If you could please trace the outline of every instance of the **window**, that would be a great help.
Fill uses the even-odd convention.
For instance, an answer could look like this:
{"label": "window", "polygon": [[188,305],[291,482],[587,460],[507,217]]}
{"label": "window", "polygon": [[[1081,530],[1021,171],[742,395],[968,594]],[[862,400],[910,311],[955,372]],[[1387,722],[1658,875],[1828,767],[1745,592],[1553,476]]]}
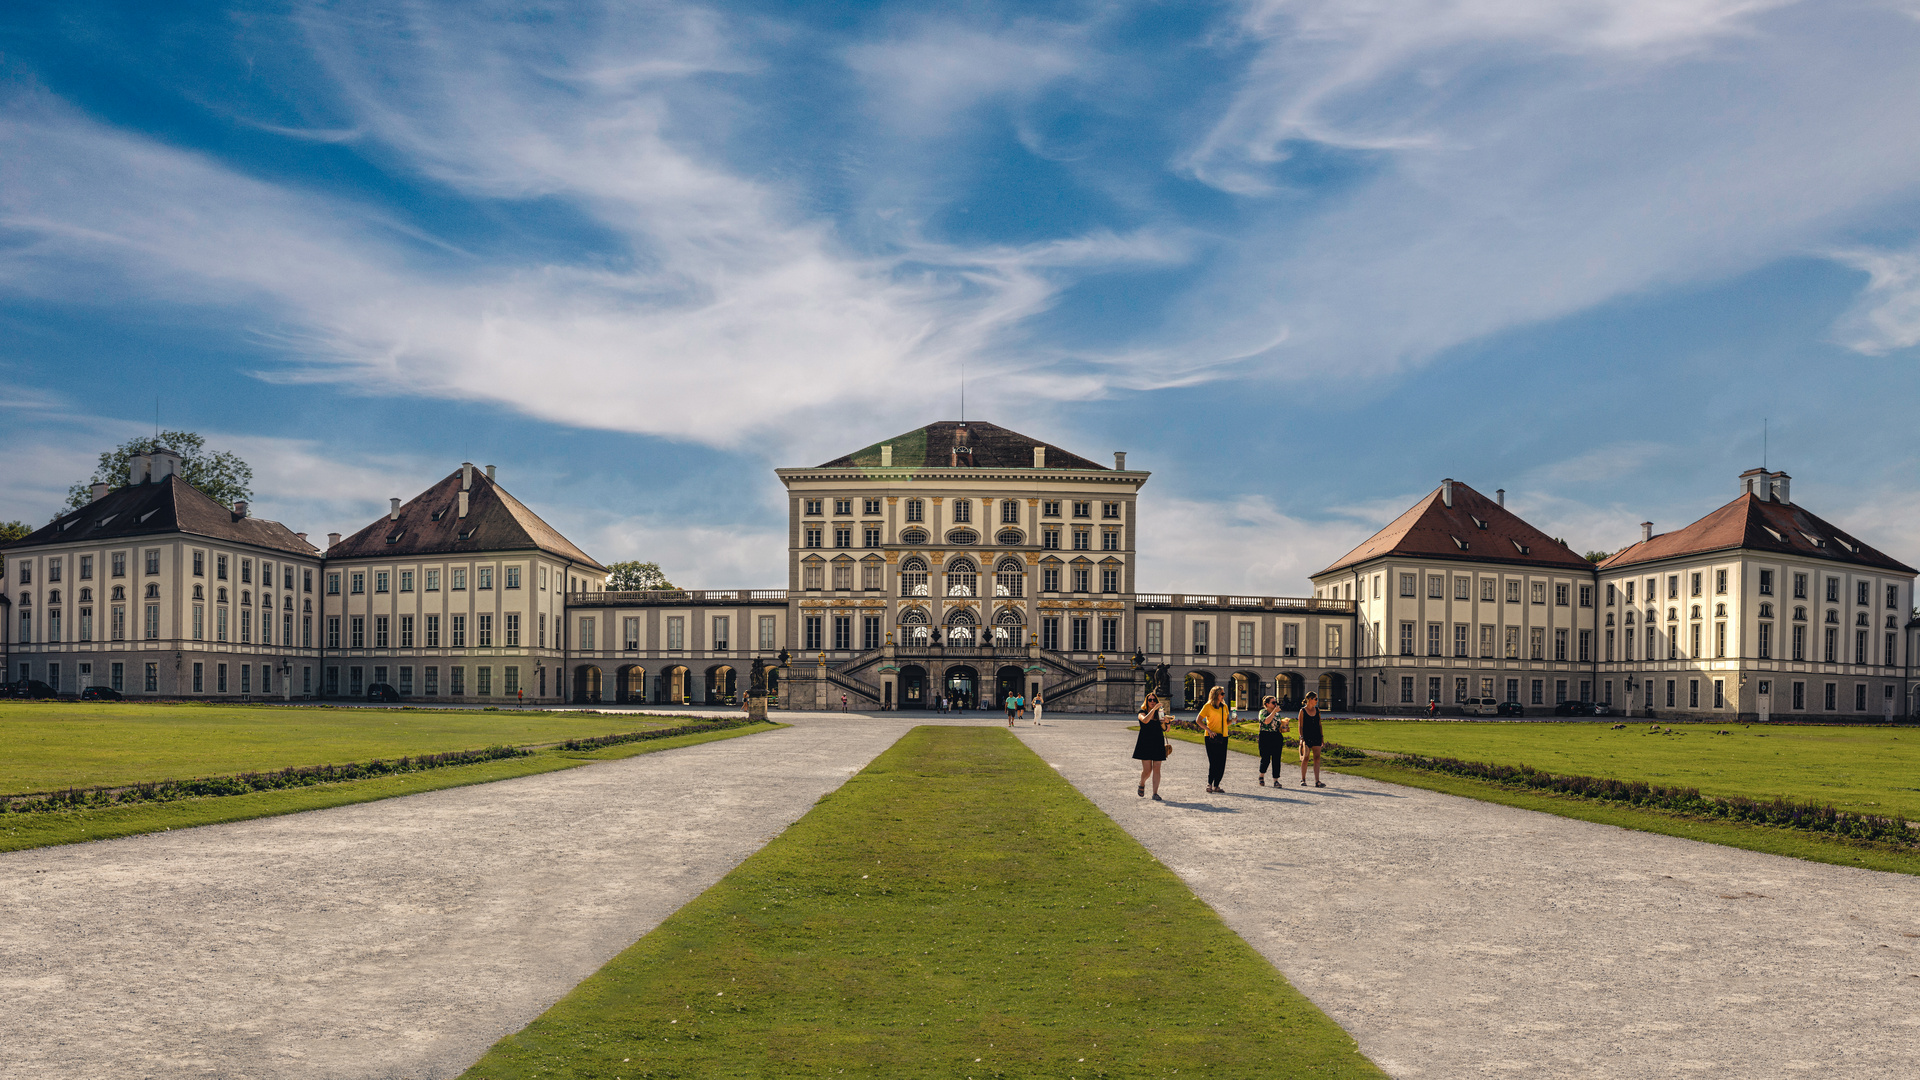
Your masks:
{"label": "window", "polygon": [[1479,654],[1481,658],[1492,658],[1494,654],[1494,626],[1490,624],[1481,624],[1479,638]]}
{"label": "window", "polygon": [[489,613],[476,615],[476,647],[491,647],[493,643],[493,615]]}
{"label": "window", "polygon": [[[449,616],[449,646],[453,648],[463,648],[467,646],[466,635],[466,615],[455,614]],[[583,644],[583,648],[591,649],[591,645]],[[583,627],[587,620],[582,619]]]}
{"label": "window", "polygon": [[1192,655],[1208,655],[1210,647],[1210,633],[1211,623],[1206,621],[1197,621],[1191,624],[1190,631],[1192,639]]}
{"label": "window", "polygon": [[1509,580],[1506,584],[1506,602],[1511,603],[1521,603],[1521,583],[1516,580]]}
{"label": "window", "polygon": [[341,591],[341,574],[338,572],[330,572],[327,576],[327,589],[326,591],[328,595],[339,595]]}
{"label": "window", "polygon": [[844,561],[833,563],[832,569],[833,589],[841,591],[850,591],[853,586],[853,563]]}
{"label": "window", "polygon": [[1429,598],[1438,599],[1444,598],[1444,577],[1440,575],[1428,575],[1428,587],[1427,594]]}
{"label": "window", "polygon": [[[578,646],[581,651],[591,652],[597,650],[597,616],[582,616],[578,622]],[[456,638],[460,635],[462,618],[458,616],[453,616],[453,632]],[[458,646],[460,642],[456,640],[454,645]]]}
{"label": "window", "polygon": [[1404,597],[1415,597],[1416,581],[1416,575],[1411,573],[1401,573],[1399,577],[1399,596]]}
{"label": "window", "polygon": [[816,526],[809,526],[804,533],[804,547],[812,549],[817,549],[823,547],[823,530]]}
{"label": "window", "polygon": [[1529,628],[1529,658],[1535,660],[1545,660],[1545,629],[1540,627]]}
{"label": "window", "polygon": [[467,571],[463,566],[449,569],[449,591],[456,591],[465,590],[467,586]]}
{"label": "window", "polygon": [[1118,529],[1105,529],[1102,533],[1102,551],[1121,551],[1120,534]]}
{"label": "window", "polygon": [[823,514],[823,500],[815,498],[810,498],[803,501],[803,514],[810,516],[817,516]]}
{"label": "window", "polygon": [[839,651],[851,650],[852,646],[852,616],[846,615],[834,615],[832,619],[832,649]]}
{"label": "window", "polygon": [[1495,593],[1496,585],[1494,579],[1490,578],[1483,578],[1481,581],[1481,595],[1480,599],[1484,602],[1493,602],[1496,598]]}
{"label": "window", "polygon": [[1769,569],[1760,569],[1758,573],[1758,594],[1765,596],[1773,595],[1774,583],[1774,572]]}
{"label": "window", "polygon": [[1691,634],[1689,657],[1696,659],[1702,657],[1701,640],[1701,625],[1693,622],[1690,626],[1690,636]]}
{"label": "window", "polygon": [[1504,654],[1506,659],[1519,659],[1519,627],[1509,626],[1505,628],[1504,643]]}
{"label": "window", "polygon": [[1250,622],[1239,622],[1237,626],[1237,654],[1243,656],[1250,656],[1254,654],[1255,636],[1255,624]]}
{"label": "window", "polygon": [[1791,638],[1791,659],[1798,661],[1806,660],[1805,651],[1805,626],[1796,624],[1792,627]]}
{"label": "window", "polygon": [[434,614],[424,615],[424,645],[428,648],[439,648],[441,643],[441,616]]}
{"label": "window", "polygon": [[852,500],[849,498],[834,498],[834,514],[838,516],[852,515]]}
{"label": "window", "polygon": [[1073,567],[1072,572],[1072,583],[1073,591],[1077,593],[1085,593],[1090,591],[1090,581],[1091,573],[1088,568],[1080,567]]}
{"label": "window", "polygon": [[824,617],[816,615],[803,616],[803,637],[802,648],[808,651],[817,651],[822,648],[823,638],[823,627]]}
{"label": "window", "polygon": [[995,596],[1000,597],[1020,597],[1024,595],[1024,574],[1019,563],[1010,559],[999,564],[995,576]]}
{"label": "window", "polygon": [[955,523],[971,523],[971,500],[963,499],[957,499],[953,502],[951,520]]}
{"label": "window", "polygon": [[1101,593],[1116,593],[1120,591],[1119,583],[1120,571],[1116,568],[1104,568],[1100,571],[1101,579]]}
{"label": "window", "polygon": [[1828,577],[1826,580],[1826,601],[1836,603],[1839,601],[1840,583],[1840,579],[1836,577]]}
{"label": "window", "polygon": [[1763,621],[1758,624],[1756,642],[1758,659],[1772,659],[1772,623]]}
{"label": "window", "polygon": [[1616,606],[1617,594],[1616,586],[1612,583],[1606,584],[1605,602],[1606,606],[1611,607]]}
{"label": "window", "polygon": [[1533,582],[1531,585],[1531,593],[1532,603],[1542,605],[1546,603],[1546,585],[1542,582]]}
{"label": "window", "polygon": [[1579,606],[1583,608],[1593,608],[1593,586],[1589,585],[1581,585],[1579,588]]}
{"label": "window", "polygon": [[505,570],[504,587],[508,589],[517,589],[521,587],[521,568],[517,566],[507,566]]}
{"label": "window", "polygon": [[1076,527],[1073,531],[1073,550],[1080,551],[1088,551],[1092,550],[1091,539],[1091,530],[1083,527]]}
{"label": "window", "polygon": [[374,628],[375,634],[375,648],[387,648],[389,644],[389,616],[376,616]]}
{"label": "window", "polygon": [[1400,693],[1400,699],[1402,703],[1412,703],[1414,699],[1414,676],[1402,676],[1400,682],[1401,686]]}
{"label": "window", "polygon": [[365,572],[355,572],[350,575],[350,592],[356,595],[365,593]]}
{"label": "window", "polygon": [[476,589],[483,590],[491,590],[493,586],[493,567],[487,566],[476,569]]}
{"label": "window", "polygon": [[1882,660],[1883,665],[1892,666],[1898,664],[1898,639],[1895,633],[1890,632],[1885,635],[1885,649]]}
{"label": "window", "polygon": [[1148,620],[1145,629],[1145,645],[1144,652],[1149,655],[1160,655],[1164,653],[1164,620]]}
{"label": "window", "polygon": [[863,546],[868,549],[881,547],[881,529],[876,526],[868,526],[863,529]]}
{"label": "window", "polygon": [[1076,652],[1085,652],[1090,651],[1089,633],[1090,629],[1090,619],[1083,617],[1074,617],[1070,619],[1071,651]]}
{"label": "window", "polygon": [[1051,616],[1041,618],[1041,648],[1050,651],[1058,651],[1060,647],[1060,618]]}
{"label": "window", "polygon": [[1427,625],[1426,642],[1426,655],[1436,657],[1441,655],[1441,646],[1442,624],[1430,621]]}
{"label": "window", "polygon": [[1563,662],[1567,660],[1569,632],[1566,628],[1555,628],[1554,633],[1554,661]]}
{"label": "window", "polygon": [[1061,501],[1057,500],[1042,500],[1042,514],[1046,517],[1057,517],[1061,516]]}
{"label": "window", "polygon": [[1870,602],[1869,598],[1871,585],[1867,581],[1856,582],[1856,601],[1859,606],[1868,606]]}
{"label": "window", "polygon": [[1715,622],[1715,658],[1722,658],[1726,657],[1727,637],[1727,622]]}
{"label": "window", "polygon": [[1120,619],[1103,616],[1100,620],[1100,651],[1104,653],[1117,653],[1120,648]]}
{"label": "window", "polygon": [[1505,700],[1515,704],[1519,704],[1519,690],[1520,680],[1516,678],[1507,678],[1505,682]]}
{"label": "window", "polygon": [[[365,647],[365,616],[352,616],[349,621],[350,629],[350,648],[361,649]],[[224,622],[224,610],[221,615]]]}
{"label": "window", "polygon": [[1075,501],[1072,503],[1073,517],[1078,518],[1091,518],[1091,501]]}
{"label": "window", "polygon": [[461,696],[465,694],[465,668],[461,666],[454,666],[449,668],[449,694],[453,696]]}
{"label": "window", "polygon": [[764,615],[759,617],[759,649],[764,650],[772,650],[777,648],[776,616]]}
{"label": "window", "polygon": [[721,652],[730,651],[730,616],[713,616],[712,621],[712,635],[710,649]]}
{"label": "window", "polygon": [[834,527],[834,548],[839,549],[846,549],[852,547],[852,527],[842,525]]}
{"label": "window", "polygon": [[1043,567],[1041,574],[1042,578],[1042,592],[1056,593],[1061,591],[1060,568],[1056,565]]}
{"label": "window", "polygon": [[1453,627],[1453,657],[1464,658],[1468,656],[1469,640],[1469,624],[1457,623]]}
{"label": "window", "polygon": [[920,499],[907,499],[905,506],[905,521],[910,522],[924,522],[924,501]]}
{"label": "window", "polygon": [[1829,682],[1824,685],[1824,708],[1828,711],[1837,711],[1837,683]]}
{"label": "window", "polygon": [[1593,631],[1589,629],[1580,629],[1579,634],[1579,646],[1578,661],[1583,663],[1592,661],[1593,651]]}
{"label": "window", "polygon": [[[545,648],[547,644],[547,613],[538,613],[537,624],[537,647]],[[541,678],[544,687],[544,673]]]}
{"label": "window", "polygon": [[671,616],[666,619],[667,628],[667,650],[672,651],[685,650],[685,624],[686,620],[684,616]]}
{"label": "window", "polygon": [[1457,577],[1453,580],[1455,585],[1454,594],[1454,599],[1465,601],[1471,599],[1471,579],[1467,577]]}
{"label": "window", "polygon": [[1061,535],[1059,528],[1048,528],[1043,530],[1042,537],[1043,541],[1042,548],[1048,550],[1059,550],[1061,543],[1060,539]]}
{"label": "window", "polygon": [[882,619],[878,616],[867,615],[862,617],[862,648],[869,651],[881,648],[883,643]]}
{"label": "window", "polygon": [[1853,658],[1853,664],[1866,664],[1870,662],[1870,657],[1868,653],[1868,632],[1864,630],[1858,630],[1855,634],[1855,640]]}
{"label": "window", "polygon": [[881,590],[884,586],[884,563],[876,559],[870,559],[862,564],[862,576],[861,589],[869,591]]}
{"label": "window", "polygon": [[1827,663],[1838,663],[1837,630],[1833,628],[1827,628],[1824,633],[1824,650],[1823,661]]}
{"label": "window", "polygon": [[1554,586],[1555,592],[1555,605],[1563,607],[1569,606],[1569,602],[1570,586],[1566,584],[1557,584]]}
{"label": "window", "polygon": [[1414,624],[1410,621],[1402,621],[1399,625],[1399,645],[1398,654],[1402,656],[1414,656]]}
{"label": "window", "polygon": [[815,559],[804,564],[802,570],[803,589],[817,591],[824,588],[825,574],[824,564]]}

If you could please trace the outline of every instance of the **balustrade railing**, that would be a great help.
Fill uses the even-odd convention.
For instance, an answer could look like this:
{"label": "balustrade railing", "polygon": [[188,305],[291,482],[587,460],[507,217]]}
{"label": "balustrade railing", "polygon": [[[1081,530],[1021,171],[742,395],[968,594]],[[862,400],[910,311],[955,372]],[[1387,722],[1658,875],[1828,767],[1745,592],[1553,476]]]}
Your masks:
{"label": "balustrade railing", "polygon": [[610,590],[586,592],[570,592],[565,595],[565,602],[571,605],[604,605],[625,604],[648,605],[721,604],[732,602],[784,602],[788,597],[788,589],[766,589],[762,590]]}

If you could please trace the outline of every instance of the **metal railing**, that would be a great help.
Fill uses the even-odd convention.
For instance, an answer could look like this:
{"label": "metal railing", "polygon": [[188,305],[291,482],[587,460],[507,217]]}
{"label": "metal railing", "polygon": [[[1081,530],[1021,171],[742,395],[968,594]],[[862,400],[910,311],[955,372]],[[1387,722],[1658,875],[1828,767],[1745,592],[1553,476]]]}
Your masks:
{"label": "metal railing", "polygon": [[1352,614],[1356,608],[1355,602],[1349,600],[1327,599],[1312,597],[1282,597],[1230,596],[1191,594],[1142,594],[1134,594],[1135,605],[1143,607],[1203,608],[1248,608],[1277,611],[1331,614]]}
{"label": "metal railing", "polygon": [[570,592],[565,595],[565,602],[570,605],[645,605],[656,606],[669,605],[784,602],[788,599],[788,589],[766,589],[761,590],[612,590],[586,592]]}

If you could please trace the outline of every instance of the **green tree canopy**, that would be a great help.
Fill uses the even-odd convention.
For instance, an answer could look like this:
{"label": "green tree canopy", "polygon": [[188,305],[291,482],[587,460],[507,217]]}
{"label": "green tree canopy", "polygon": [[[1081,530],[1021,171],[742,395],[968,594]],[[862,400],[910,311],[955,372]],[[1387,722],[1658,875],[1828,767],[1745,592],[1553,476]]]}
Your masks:
{"label": "green tree canopy", "polygon": [[[33,531],[32,527],[19,520],[8,521],[0,524],[0,545],[24,538]],[[5,554],[0,551],[0,573],[4,573],[5,565]]]}
{"label": "green tree canopy", "polygon": [[1594,550],[1590,550],[1584,553],[1584,558],[1588,561],[1595,564],[1601,563],[1611,556],[1612,552]]}
{"label": "green tree canopy", "polygon": [[616,591],[662,590],[677,588],[668,579],[658,564],[654,562],[625,561],[611,564],[606,580],[607,588]]}
{"label": "green tree canopy", "polygon": [[103,482],[115,488],[125,485],[130,459],[136,455],[148,453],[157,442],[182,456],[181,475],[185,482],[226,507],[237,501],[251,498],[252,469],[244,460],[229,451],[209,452],[202,436],[197,433],[169,430],[160,432],[158,439],[141,435],[99,455],[98,467],[87,481],[73,485],[63,512],[79,509],[91,500],[91,485]]}

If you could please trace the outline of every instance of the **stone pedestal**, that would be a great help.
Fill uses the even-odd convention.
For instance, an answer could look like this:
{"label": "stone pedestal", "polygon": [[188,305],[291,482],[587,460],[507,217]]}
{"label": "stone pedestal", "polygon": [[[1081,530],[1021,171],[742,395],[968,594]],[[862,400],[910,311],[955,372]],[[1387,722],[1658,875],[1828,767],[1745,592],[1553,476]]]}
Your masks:
{"label": "stone pedestal", "polygon": [[766,695],[750,695],[747,699],[746,710],[748,718],[752,721],[761,722],[766,721],[768,712],[767,699]]}

